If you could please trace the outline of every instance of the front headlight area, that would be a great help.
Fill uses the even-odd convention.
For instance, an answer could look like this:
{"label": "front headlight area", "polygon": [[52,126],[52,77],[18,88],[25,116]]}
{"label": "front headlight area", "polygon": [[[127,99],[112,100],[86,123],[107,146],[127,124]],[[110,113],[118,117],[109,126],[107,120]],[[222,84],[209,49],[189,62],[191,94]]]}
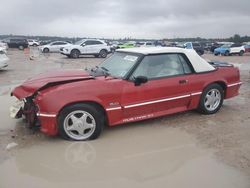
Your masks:
{"label": "front headlight area", "polygon": [[39,91],[35,97],[34,97],[33,101],[37,109],[36,114],[36,115],[38,118],[41,117],[56,117],[56,113],[50,111],[53,110],[51,106],[52,104],[53,106],[53,101],[50,101],[49,97],[45,94],[40,92]]}

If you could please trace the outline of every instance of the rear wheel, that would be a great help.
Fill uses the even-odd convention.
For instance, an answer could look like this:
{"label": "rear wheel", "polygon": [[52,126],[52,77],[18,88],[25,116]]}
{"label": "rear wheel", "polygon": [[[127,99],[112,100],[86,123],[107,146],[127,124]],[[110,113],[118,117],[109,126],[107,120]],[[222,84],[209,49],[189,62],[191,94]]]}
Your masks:
{"label": "rear wheel", "polygon": [[48,53],[49,52],[49,48],[44,48],[43,51],[44,53]]}
{"label": "rear wheel", "polygon": [[224,96],[224,92],[221,86],[217,84],[212,84],[208,86],[207,86],[203,92],[201,97],[200,100],[198,109],[201,113],[206,114],[213,114],[217,112],[221,107],[223,103]]}
{"label": "rear wheel", "polygon": [[242,49],[239,54],[241,57],[244,53],[244,51]]}
{"label": "rear wheel", "polygon": [[104,116],[102,112],[97,108],[91,105],[80,103],[82,104],[77,104],[69,106],[63,109],[60,114],[58,120],[58,124],[59,132],[60,136],[64,138],[65,139],[79,141],[96,139],[101,133],[103,129],[104,125]]}
{"label": "rear wheel", "polygon": [[24,48],[21,44],[18,48],[21,50],[25,49]]}
{"label": "rear wheel", "polygon": [[80,54],[79,50],[74,49],[73,51],[72,49],[70,56],[73,58],[79,58]]}
{"label": "rear wheel", "polygon": [[226,51],[224,55],[227,56],[229,56],[229,51]]}
{"label": "rear wheel", "polygon": [[106,58],[108,54],[106,50],[101,50],[99,54],[100,57],[105,58]]}

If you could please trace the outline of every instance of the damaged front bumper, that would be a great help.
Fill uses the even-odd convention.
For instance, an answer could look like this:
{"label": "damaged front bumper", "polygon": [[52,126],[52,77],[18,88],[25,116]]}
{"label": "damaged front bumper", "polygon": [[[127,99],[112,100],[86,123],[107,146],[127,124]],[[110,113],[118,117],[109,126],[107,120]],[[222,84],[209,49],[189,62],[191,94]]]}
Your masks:
{"label": "damaged front bumper", "polygon": [[10,108],[10,117],[16,119],[21,118],[23,113],[24,103],[24,101],[22,100],[17,100]]}
{"label": "damaged front bumper", "polygon": [[39,107],[35,104],[31,98],[26,98],[28,99],[18,100],[10,107],[10,117],[13,118],[18,119],[23,117],[26,121],[29,128],[35,129],[39,129],[44,133],[52,136],[56,135],[58,131],[57,128],[57,114],[47,113],[43,113],[39,111]]}

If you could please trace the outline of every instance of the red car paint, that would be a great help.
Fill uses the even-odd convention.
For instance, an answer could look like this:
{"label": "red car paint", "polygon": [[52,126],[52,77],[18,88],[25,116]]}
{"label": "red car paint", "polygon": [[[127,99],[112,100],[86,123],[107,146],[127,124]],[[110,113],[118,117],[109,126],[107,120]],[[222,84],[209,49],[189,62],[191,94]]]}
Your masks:
{"label": "red car paint", "polygon": [[250,45],[246,45],[245,47],[244,45],[245,51],[245,53],[249,53],[250,51]]}
{"label": "red car paint", "polygon": [[108,125],[111,126],[128,122],[132,122],[170,114],[183,111],[197,109],[202,92],[206,86],[215,82],[221,84],[225,90],[225,99],[233,97],[237,95],[241,84],[239,76],[239,68],[233,67],[219,67],[213,71],[202,73],[196,73],[185,75],[171,77],[155,80],[150,80],[146,83],[139,86],[135,86],[134,82],[126,80],[114,78],[107,76],[93,77],[83,70],[68,71],[64,71],[42,74],[34,78],[28,80],[13,90],[12,94],[19,99],[23,99],[28,97],[32,97],[35,104],[38,108],[38,119],[41,125],[41,131],[49,135],[55,135],[58,133],[57,126],[57,118],[63,108],[71,104],[83,102],[94,103],[102,107],[106,114]]}

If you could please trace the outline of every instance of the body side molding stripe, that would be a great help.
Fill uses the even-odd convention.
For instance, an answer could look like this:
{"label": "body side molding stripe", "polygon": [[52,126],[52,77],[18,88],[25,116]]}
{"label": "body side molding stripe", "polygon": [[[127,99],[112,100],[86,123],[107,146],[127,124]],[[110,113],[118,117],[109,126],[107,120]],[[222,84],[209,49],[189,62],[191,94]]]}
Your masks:
{"label": "body side molding stripe", "polygon": [[243,82],[239,82],[232,84],[228,84],[227,87],[232,87],[237,85],[241,85],[242,83]]}
{"label": "body side molding stripe", "polygon": [[[200,95],[203,93],[201,92],[197,92],[193,93],[190,94],[186,95],[185,95],[174,97],[162,99],[152,101],[141,103],[134,104],[130,105],[124,106],[125,109],[129,108],[133,108],[134,107],[146,105],[151,104],[162,102],[174,100],[188,97],[193,96]],[[120,110],[123,108],[121,107],[116,107],[112,108],[107,108],[106,111]]]}
{"label": "body side molding stripe", "polygon": [[58,115],[54,114],[50,114],[42,113],[37,113],[37,116],[44,117],[56,117]]}

